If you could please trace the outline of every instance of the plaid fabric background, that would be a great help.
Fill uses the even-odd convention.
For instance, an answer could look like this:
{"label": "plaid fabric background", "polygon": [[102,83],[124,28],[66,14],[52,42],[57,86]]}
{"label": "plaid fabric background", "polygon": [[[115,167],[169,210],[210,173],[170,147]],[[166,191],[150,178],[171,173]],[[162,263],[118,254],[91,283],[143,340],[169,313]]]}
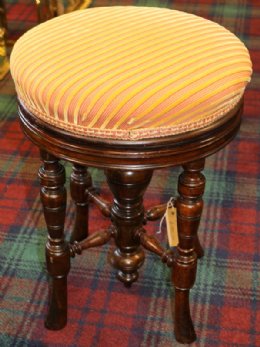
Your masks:
{"label": "plaid fabric background", "polygon": [[[0,84],[0,326],[0,347],[18,346],[103,347],[161,347],[182,346],[174,340],[172,328],[171,302],[173,297],[169,271],[156,256],[148,254],[139,279],[131,289],[127,289],[115,279],[114,272],[106,261],[108,246],[90,250],[72,261],[72,267],[69,277],[69,318],[67,328],[55,333],[42,328],[47,302],[47,283],[44,260],[44,246],[46,239],[46,230],[40,206],[37,173],[39,162],[38,150],[23,136],[17,119],[15,93],[11,79],[8,75]],[[260,282],[259,278],[260,252],[260,96],[260,0],[193,0],[187,1],[127,0],[121,4],[166,6],[194,13],[214,20],[227,27],[241,38],[250,50],[254,66],[254,76],[246,93],[244,118],[240,133],[229,146],[208,159],[206,169],[207,185],[204,198],[205,204],[200,230],[201,239],[206,253],[204,258],[199,261],[196,284],[191,292],[191,309],[199,340],[191,346],[225,347],[232,346],[260,346]],[[22,0],[7,2],[8,20],[11,37],[15,37],[35,24],[36,14],[33,4]],[[176,181],[179,169],[155,172],[152,183],[145,196],[147,206],[166,201],[176,192]],[[91,208],[91,231],[105,227],[108,222],[102,218],[96,208]],[[92,169],[95,184],[107,198],[111,199],[101,171]],[[72,226],[73,207],[69,200],[68,204],[67,235]],[[120,1],[94,0],[93,6],[117,5]],[[159,222],[148,226],[149,232],[156,232]],[[165,229],[159,238],[166,244]],[[71,167],[66,164],[68,178]]]}

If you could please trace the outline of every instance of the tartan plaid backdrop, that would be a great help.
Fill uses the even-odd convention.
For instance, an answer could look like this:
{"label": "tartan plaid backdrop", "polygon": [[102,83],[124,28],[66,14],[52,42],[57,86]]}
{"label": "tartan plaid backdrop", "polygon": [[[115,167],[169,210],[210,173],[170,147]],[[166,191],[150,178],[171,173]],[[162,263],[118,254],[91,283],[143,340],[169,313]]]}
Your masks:
{"label": "tartan plaid backdrop", "polygon": [[[69,277],[69,318],[67,327],[63,331],[52,332],[42,328],[47,301],[47,284],[44,260],[44,246],[46,238],[46,230],[40,206],[37,173],[39,162],[38,151],[24,136],[20,130],[17,118],[15,94],[11,79],[8,75],[0,84],[0,281],[0,347],[14,346],[107,347],[161,347],[182,346],[174,340],[172,328],[171,303],[173,296],[169,271],[156,256],[147,253],[147,259],[140,273],[139,281],[129,290],[115,279],[114,272],[107,263],[106,257],[109,246],[90,250],[72,261],[72,267]],[[259,281],[260,249],[260,60],[260,0],[193,0],[187,1],[127,0],[121,4],[133,4],[147,6],[166,6],[194,13],[214,20],[227,27],[241,38],[250,50],[254,66],[254,76],[246,93],[244,118],[240,133],[231,144],[208,160],[206,169],[207,185],[204,198],[205,206],[199,235],[205,248],[205,257],[199,261],[196,285],[191,292],[191,309],[199,339],[192,346],[224,347],[233,346],[260,346],[260,285]],[[13,39],[36,23],[36,13],[32,2],[11,0],[7,5],[10,34]],[[145,196],[147,206],[166,201],[175,194],[176,180],[179,169],[155,172],[152,183]],[[91,208],[91,232],[108,224],[95,208]],[[95,183],[106,197],[110,198],[102,173],[94,168],[92,172]],[[69,201],[66,229],[68,234],[72,226],[73,206]],[[119,4],[117,0],[94,0],[92,6],[114,5]],[[150,232],[156,232],[159,222],[148,226]],[[159,238],[165,243],[165,229]],[[68,175],[72,167],[67,163],[66,167]]]}

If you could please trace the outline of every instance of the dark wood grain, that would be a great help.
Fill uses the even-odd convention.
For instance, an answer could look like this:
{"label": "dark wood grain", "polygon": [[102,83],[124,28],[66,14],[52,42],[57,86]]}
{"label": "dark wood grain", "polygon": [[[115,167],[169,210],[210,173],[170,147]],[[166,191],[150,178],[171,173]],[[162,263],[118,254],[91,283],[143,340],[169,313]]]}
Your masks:
{"label": "dark wood grain", "polygon": [[92,190],[86,190],[86,193],[90,202],[94,203],[105,217],[110,217],[111,215],[111,206],[112,204],[104,199],[105,198],[100,197],[97,193]]}
{"label": "dark wood grain", "polygon": [[116,231],[115,238],[116,248],[114,252],[110,254],[109,259],[111,263],[117,270],[117,277],[127,286],[131,285],[138,277],[138,268],[143,264],[144,258],[144,253],[140,245],[140,240],[136,236],[136,232],[142,227],[144,218],[143,195],[152,177],[152,170],[133,171],[129,170],[116,170],[112,169],[106,171],[107,182],[114,195],[114,202],[111,211],[111,219]]}
{"label": "dark wood grain", "polygon": [[[231,141],[239,129],[243,105],[242,101],[223,117],[205,128],[167,137],[134,141],[126,141],[86,137],[65,131],[46,123],[28,111],[20,101],[18,109],[23,132],[42,150],[43,165],[39,172],[41,183],[41,195],[49,236],[46,248],[47,269],[50,275],[50,303],[45,326],[50,329],[60,329],[66,324],[67,310],[67,276],[70,266],[69,255],[79,254],[85,249],[105,244],[113,237],[116,247],[109,255],[109,260],[117,270],[117,276],[128,287],[138,278],[138,270],[143,263],[145,255],[143,248],[160,256],[163,261],[172,268],[172,279],[175,290],[174,329],[176,338],[180,343],[192,343],[196,338],[189,306],[189,293],[195,281],[197,257],[203,257],[203,250],[198,239],[197,232],[203,205],[202,196],[205,184],[205,179],[201,172],[203,170],[205,158],[219,150]],[[176,202],[179,237],[179,243],[176,254],[163,248],[155,237],[146,233],[142,226],[148,221],[161,218],[165,210],[165,204],[151,208],[145,213],[143,205],[143,196],[155,169],[170,167],[183,164],[183,172],[179,178],[179,196]],[[69,247],[64,240],[63,232],[66,206],[65,175],[63,167],[58,163],[58,158],[71,161],[74,165],[71,181],[71,193],[76,206],[75,225],[71,240],[73,244]],[[112,205],[96,194],[92,188],[90,176],[85,168],[89,166],[104,169],[108,184],[114,196]],[[88,227],[88,205],[90,201],[95,203],[106,217],[111,217],[112,226],[107,231],[100,231],[86,238]]]}
{"label": "dark wood grain", "polygon": [[92,182],[91,177],[86,167],[80,165],[74,164],[73,169],[70,180],[70,184],[71,196],[75,203],[76,210],[75,214],[75,218],[73,231],[70,240],[71,242],[84,240],[88,235],[88,210],[89,200],[85,191],[91,187],[92,187]]}
{"label": "dark wood grain", "polygon": [[126,141],[86,137],[71,133],[45,123],[30,113],[21,102],[19,102],[18,109],[22,127],[24,131],[33,142],[41,148],[44,148],[57,157],[87,166],[101,168],[107,168],[136,170],[161,168],[181,165],[200,158],[204,158],[214,153],[219,150],[231,141],[239,129],[243,106],[242,101],[223,117],[209,126],[198,130],[182,134],[159,138],[135,141]]}
{"label": "dark wood grain", "polygon": [[196,277],[197,258],[194,241],[197,237],[197,233],[203,206],[202,196],[205,188],[205,179],[201,171],[203,170],[205,160],[203,159],[184,165],[184,170],[179,177],[179,182],[178,186],[179,196],[176,203],[179,244],[177,248],[178,253],[174,263],[172,277],[175,288],[175,323],[174,325],[176,340],[182,343],[191,343],[196,339],[196,335],[194,329],[190,314],[189,301],[189,292],[193,285]]}
{"label": "dark wood grain", "polygon": [[174,261],[174,253],[170,249],[166,249],[164,248],[156,237],[152,235],[148,235],[144,229],[139,229],[137,235],[139,237],[141,245],[147,250],[161,257],[161,260],[165,263],[170,267],[173,265]]}
{"label": "dark wood grain", "polygon": [[74,241],[70,246],[70,253],[73,258],[76,254],[81,254],[84,250],[95,247],[101,246],[105,244],[110,240],[113,235],[114,237],[114,229],[112,228],[108,228],[110,229],[98,231],[92,234],[85,239],[80,242]]}
{"label": "dark wood grain", "polygon": [[41,151],[41,155],[43,163],[39,170],[39,176],[41,184],[41,198],[44,214],[49,236],[46,245],[46,257],[47,269],[50,276],[50,282],[49,305],[48,312],[45,324],[48,329],[57,330],[65,326],[67,321],[67,277],[70,267],[70,254],[68,245],[64,239],[64,226],[66,210],[66,191],[64,187],[65,179],[65,172],[64,167],[57,161],[59,160],[45,151]]}

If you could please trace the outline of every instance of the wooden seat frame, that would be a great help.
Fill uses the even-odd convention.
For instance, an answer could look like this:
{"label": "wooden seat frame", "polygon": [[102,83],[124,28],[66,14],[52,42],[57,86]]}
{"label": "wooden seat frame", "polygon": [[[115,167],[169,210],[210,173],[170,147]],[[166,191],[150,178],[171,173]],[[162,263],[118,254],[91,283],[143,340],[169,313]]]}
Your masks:
{"label": "wooden seat frame", "polygon": [[[48,272],[50,277],[49,308],[45,324],[47,328],[54,330],[62,329],[67,323],[67,278],[70,268],[70,257],[81,253],[84,249],[102,245],[114,238],[116,246],[115,251],[109,255],[109,260],[117,270],[117,277],[127,286],[138,279],[138,269],[143,263],[145,257],[143,248],[157,254],[172,270],[172,281],[175,289],[174,322],[175,338],[182,343],[192,343],[196,338],[189,307],[189,292],[195,282],[197,257],[203,257],[203,251],[198,238],[197,233],[203,206],[202,196],[205,188],[205,178],[202,173],[206,157],[221,149],[230,142],[239,129],[243,105],[242,101],[219,120],[202,129],[172,136],[134,141],[127,141],[84,137],[57,128],[47,124],[35,116],[19,100],[19,114],[23,131],[40,149],[43,164],[39,170],[41,185],[41,198],[49,236],[46,246],[46,259]],[[176,166],[182,164],[183,170],[179,177],[178,188],[179,195],[176,200],[179,243],[176,252],[164,249],[155,237],[147,235],[143,225],[148,221],[161,218],[165,211],[165,205],[157,206],[148,211],[144,211],[143,202],[143,195],[151,179],[154,170]],[[71,177],[71,194],[76,206],[75,224],[70,243],[64,241],[64,225],[66,210],[65,170],[58,159],[68,160],[73,163],[73,171]],[[95,193],[87,167],[93,167],[104,169],[108,184],[114,196],[113,204],[106,202]],[[88,202],[95,202],[104,215],[111,218],[111,226],[108,230],[96,232],[88,237]]]}

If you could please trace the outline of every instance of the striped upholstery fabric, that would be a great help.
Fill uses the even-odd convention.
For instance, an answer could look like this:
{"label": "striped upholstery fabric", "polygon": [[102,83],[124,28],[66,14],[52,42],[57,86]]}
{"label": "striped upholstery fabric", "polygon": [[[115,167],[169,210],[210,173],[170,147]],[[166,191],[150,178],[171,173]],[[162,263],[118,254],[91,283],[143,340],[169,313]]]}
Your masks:
{"label": "striped upholstery fabric", "polygon": [[51,20],[34,28],[21,37],[15,45],[11,58],[11,69],[18,96],[30,111],[43,120],[48,123],[75,133],[98,137],[131,140],[157,137],[181,133],[204,127],[221,117],[239,101],[251,76],[251,64],[247,49],[232,33],[215,23],[187,13],[167,9],[142,7],[120,7],[89,8],[88,9],[67,14]]}

